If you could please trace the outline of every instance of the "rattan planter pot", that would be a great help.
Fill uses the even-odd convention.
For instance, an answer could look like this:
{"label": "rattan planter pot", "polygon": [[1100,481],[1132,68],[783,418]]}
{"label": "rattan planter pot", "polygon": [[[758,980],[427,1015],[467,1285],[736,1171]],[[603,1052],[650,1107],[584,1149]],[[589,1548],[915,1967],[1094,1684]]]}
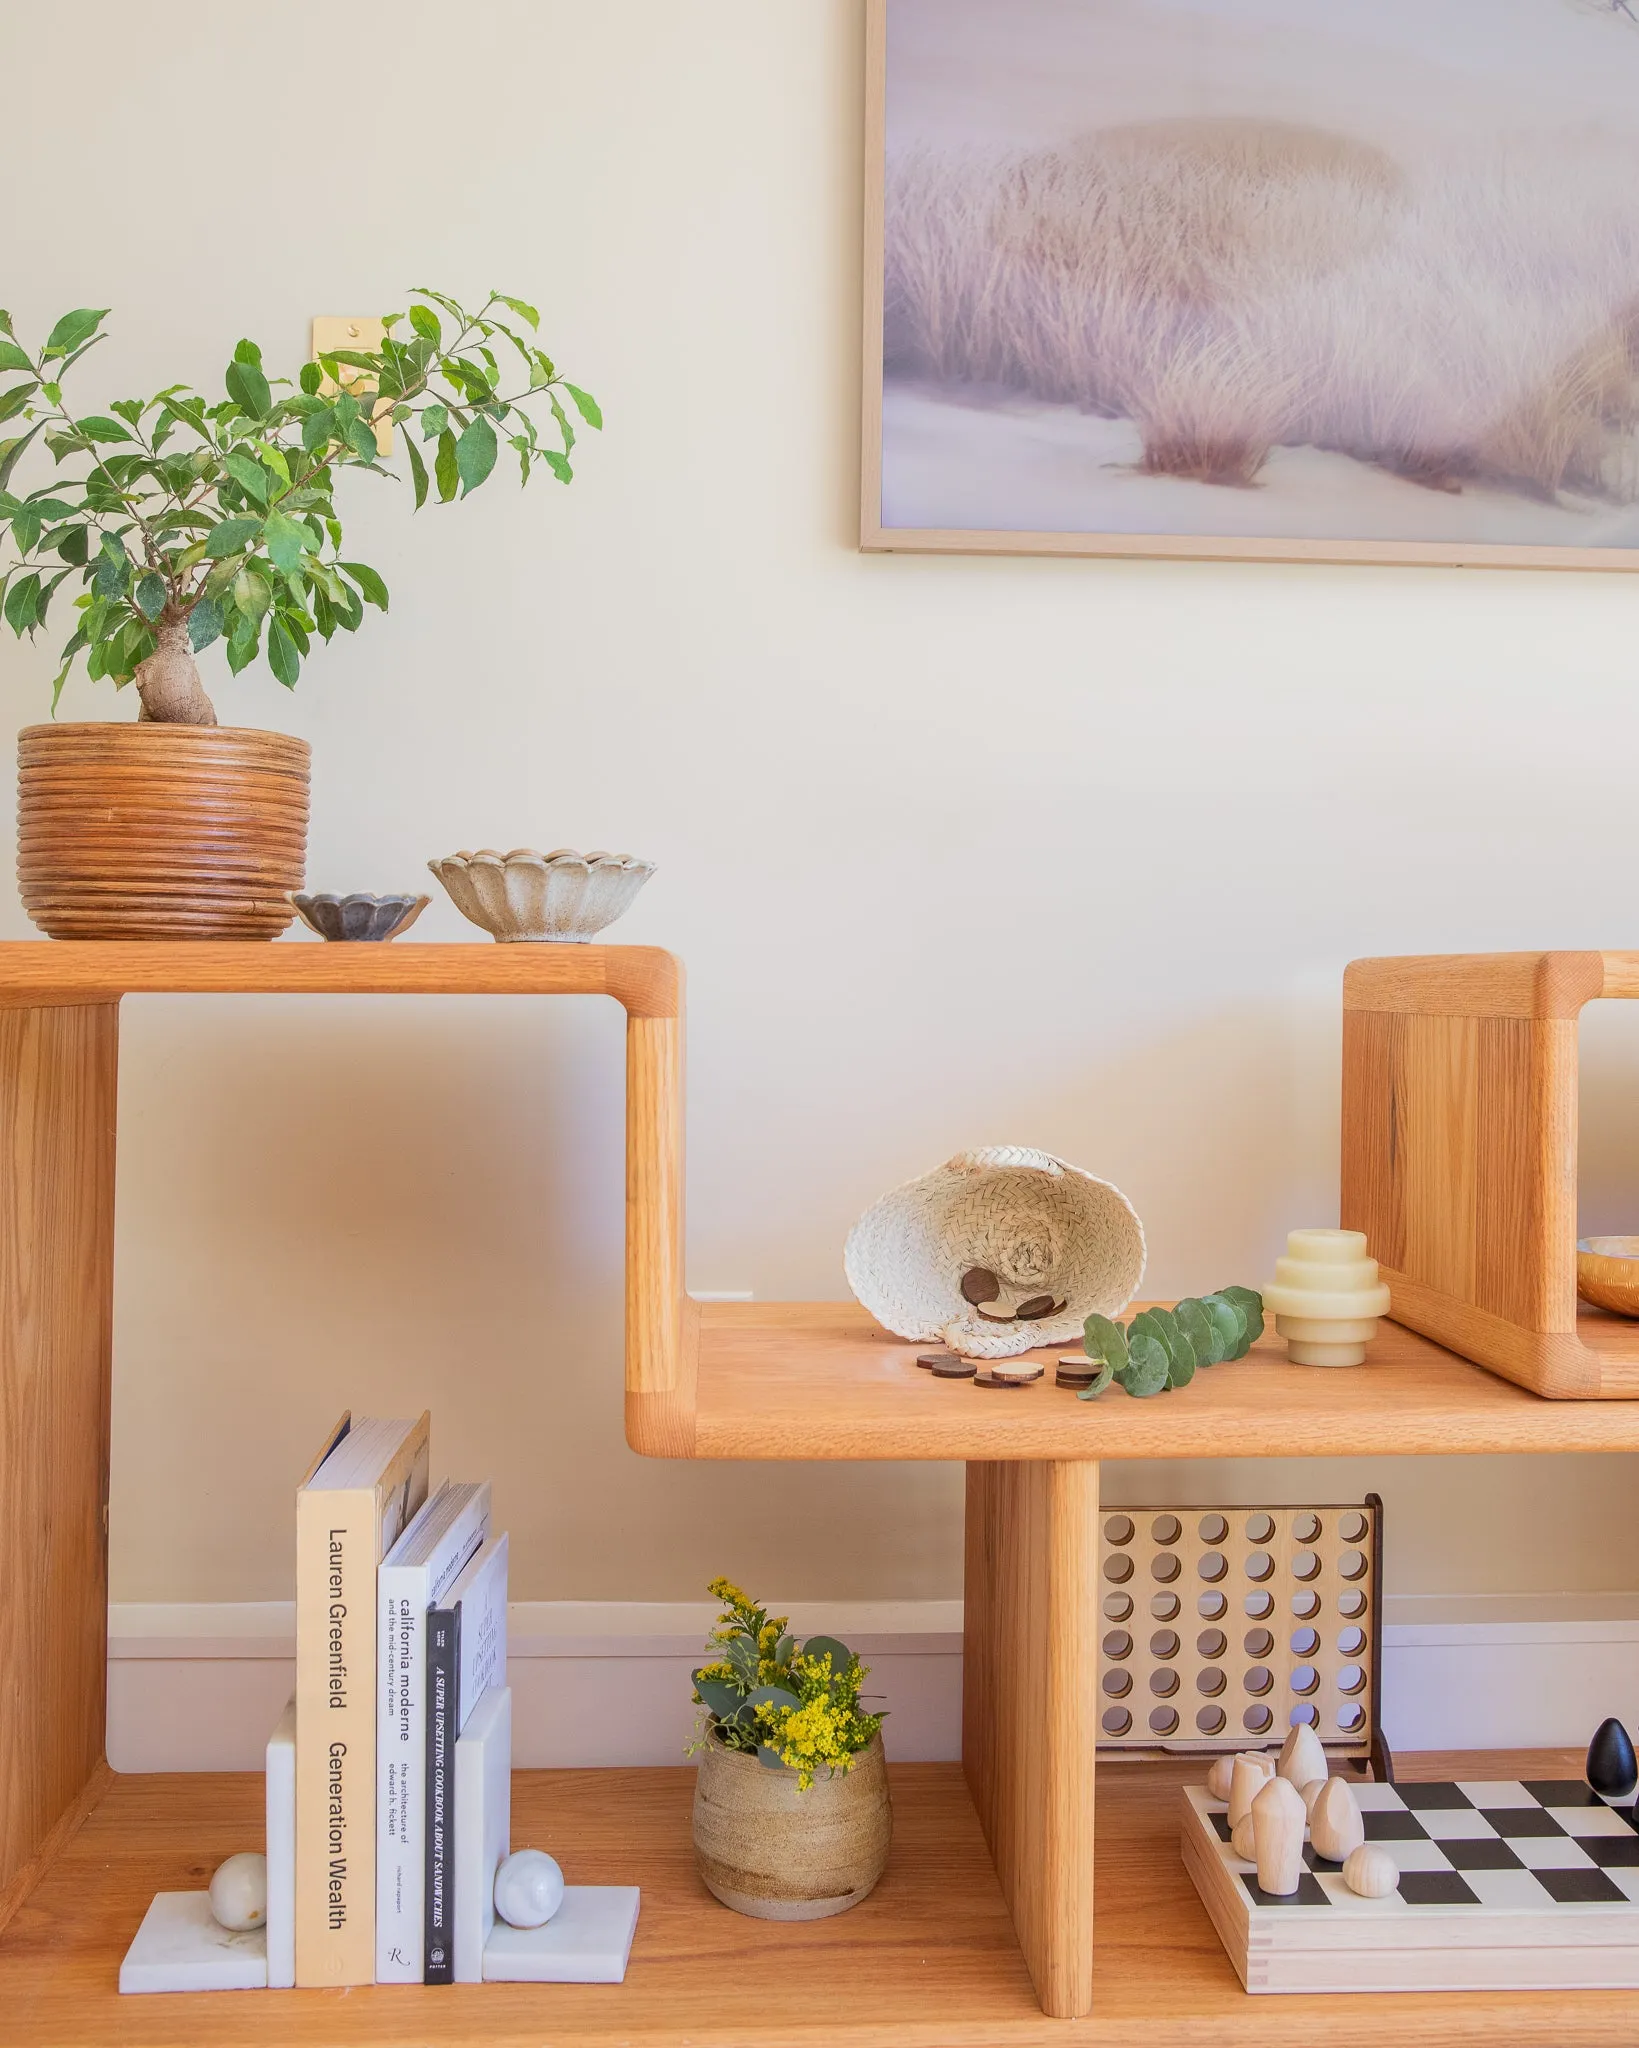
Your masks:
{"label": "rattan planter pot", "polygon": [[310,747],[305,740],[267,731],[154,723],[69,723],[26,727],[19,736],[18,874],[22,901],[32,921],[55,939],[271,939],[288,926],[294,913],[287,896],[303,885],[308,822]]}
{"label": "rattan planter pot", "polygon": [[808,1791],[800,1793],[795,1770],[767,1768],[756,1756],[727,1750],[713,1733],[700,1759],[693,1810],[693,1837],[700,1876],[715,1898],[739,1913],[770,1920],[799,1921],[830,1917],[855,1905],[873,1889],[886,1865],[892,1829],[891,1805],[880,1734],[845,1776],[817,1778]]}

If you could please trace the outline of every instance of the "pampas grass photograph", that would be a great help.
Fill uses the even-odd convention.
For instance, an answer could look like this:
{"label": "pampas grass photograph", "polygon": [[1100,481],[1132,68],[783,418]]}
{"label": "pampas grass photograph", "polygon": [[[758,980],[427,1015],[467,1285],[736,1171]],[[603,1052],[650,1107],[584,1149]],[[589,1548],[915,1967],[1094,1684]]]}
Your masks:
{"label": "pampas grass photograph", "polygon": [[1625,0],[1054,0],[875,0],[881,62],[879,217],[868,281],[870,376],[880,318],[880,408],[867,404],[867,545],[1056,545],[1107,552],[1279,553],[1409,559],[1639,562],[1639,18]]}

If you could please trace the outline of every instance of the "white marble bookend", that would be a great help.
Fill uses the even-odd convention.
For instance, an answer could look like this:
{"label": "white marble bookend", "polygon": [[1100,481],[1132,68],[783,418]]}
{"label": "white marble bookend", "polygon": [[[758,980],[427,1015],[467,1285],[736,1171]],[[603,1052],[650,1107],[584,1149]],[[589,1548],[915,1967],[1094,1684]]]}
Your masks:
{"label": "white marble bookend", "polygon": [[268,1982],[266,1928],[234,1933],[220,1926],[212,1915],[208,1892],[172,1892],[156,1894],[120,1967],[119,1990],[123,1993],[181,1992],[215,1990],[266,1989]]}
{"label": "white marble bookend", "polygon": [[638,1919],[640,1892],[637,1887],[567,1886],[557,1913],[540,1928],[518,1929],[496,1921],[483,1952],[483,1979],[490,1982],[622,1983]]}

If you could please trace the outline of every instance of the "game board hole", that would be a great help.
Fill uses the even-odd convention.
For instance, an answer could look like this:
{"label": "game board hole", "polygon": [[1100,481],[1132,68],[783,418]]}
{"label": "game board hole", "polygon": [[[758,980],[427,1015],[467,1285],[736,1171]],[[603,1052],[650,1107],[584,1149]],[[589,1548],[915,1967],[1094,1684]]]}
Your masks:
{"label": "game board hole", "polygon": [[1166,1699],[1176,1694],[1179,1688],[1179,1680],[1176,1671],[1168,1667],[1163,1667],[1152,1672],[1149,1681],[1150,1689],[1157,1698]]}
{"label": "game board hole", "polygon": [[1216,1660],[1225,1654],[1227,1647],[1227,1638],[1222,1630],[1210,1629],[1201,1632],[1197,1637],[1196,1648],[1198,1655],[1209,1661]]}
{"label": "game board hole", "polygon": [[1272,1688],[1273,1676],[1269,1668],[1264,1666],[1255,1666],[1247,1671],[1244,1680],[1244,1688],[1248,1694],[1257,1697],[1267,1694]]}
{"label": "game board hole", "polygon": [[1366,1516],[1358,1511],[1353,1511],[1341,1516],[1338,1526],[1338,1534],[1345,1543],[1355,1544],[1361,1542],[1366,1536],[1369,1524]]}
{"label": "game board hole", "polygon": [[1226,1518],[1220,1514],[1210,1514],[1202,1517],[1198,1525],[1198,1534],[1201,1541],[1210,1545],[1217,1545],[1224,1541],[1228,1533],[1228,1523]]}
{"label": "game board hole", "polygon": [[1217,1667],[1208,1667],[1201,1670],[1197,1677],[1197,1690],[1204,1696],[1210,1698],[1218,1696],[1225,1690],[1226,1680],[1224,1672]]}
{"label": "game board hole", "polygon": [[1104,1656],[1114,1661],[1123,1660],[1131,1654],[1133,1643],[1131,1634],[1121,1629],[1109,1633],[1103,1638],[1102,1649]]}
{"label": "game board hole", "polygon": [[1149,1642],[1149,1655],[1165,1663],[1177,1657],[1180,1645],[1180,1640],[1177,1634],[1166,1629],[1153,1633]]}
{"label": "game board hole", "polygon": [[1366,1644],[1366,1632],[1357,1626],[1350,1626],[1340,1631],[1337,1640],[1338,1652],[1347,1657],[1357,1657],[1364,1649]]}
{"label": "game board hole", "polygon": [[1228,1567],[1226,1558],[1221,1552],[1209,1551],[1202,1556],[1198,1563],[1198,1576],[1203,1580],[1210,1583],[1222,1580],[1226,1575]]}
{"label": "game board hole", "polygon": [[1129,1711],[1118,1707],[1112,1707],[1104,1712],[1101,1724],[1106,1735],[1112,1737],[1120,1737],[1126,1735],[1132,1727],[1132,1717]]}
{"label": "game board hole", "polygon": [[1301,1582],[1306,1582],[1318,1577],[1321,1570],[1321,1560],[1318,1554],[1313,1551],[1300,1551],[1294,1556],[1291,1569],[1294,1577]]}
{"label": "game board hole", "polygon": [[1336,1717],[1339,1729],[1346,1734],[1358,1733],[1365,1725],[1365,1710],[1359,1703],[1351,1703],[1341,1707]]}
{"label": "game board hole", "polygon": [[1133,1602],[1130,1596],[1120,1593],[1112,1593],[1104,1597],[1103,1610],[1106,1619],[1117,1622],[1128,1620],[1133,1611]]}
{"label": "game board hole", "polygon": [[1272,1595],[1266,1591],[1250,1593],[1244,1601],[1244,1611],[1250,1619],[1264,1619],[1272,1614],[1274,1607],[1274,1600]]}
{"label": "game board hole", "polygon": [[1157,1708],[1149,1715],[1149,1725],[1153,1734],[1160,1737],[1168,1736],[1177,1731],[1179,1720],[1177,1712],[1170,1708]]}
{"label": "game board hole", "polygon": [[1178,1578],[1181,1570],[1180,1562],[1175,1553],[1163,1552],[1156,1555],[1152,1562],[1151,1571],[1154,1579],[1162,1584],[1170,1583]]}
{"label": "game board hole", "polygon": [[1289,1724],[1293,1726],[1305,1724],[1313,1726],[1318,1723],[1319,1717],[1317,1710],[1313,1704],[1302,1703],[1292,1709],[1289,1718]]}
{"label": "game board hole", "polygon": [[1267,1706],[1251,1706],[1243,1713],[1243,1726],[1248,1733],[1257,1734],[1267,1733],[1273,1723],[1273,1713]]}
{"label": "game board hole", "polygon": [[1322,1533],[1322,1525],[1318,1516],[1311,1512],[1305,1511],[1296,1517],[1293,1526],[1293,1536],[1296,1541],[1303,1544],[1310,1544],[1316,1541]]}
{"label": "game board hole", "polygon": [[1351,1550],[1343,1553],[1339,1560],[1339,1572],[1341,1577],[1348,1581],[1356,1581],[1364,1577],[1368,1568],[1368,1561],[1364,1553],[1358,1550]]}
{"label": "game board hole", "polygon": [[1319,1686],[1319,1674],[1315,1667],[1308,1665],[1298,1665],[1291,1674],[1291,1690],[1300,1697],[1306,1697],[1316,1692]]}
{"label": "game board hole", "polygon": [[1266,1543],[1273,1537],[1275,1526],[1273,1519],[1267,1513],[1258,1513],[1249,1517],[1244,1527],[1245,1538],[1254,1545],[1261,1545]]}
{"label": "game board hole", "polygon": [[1354,1695],[1363,1691],[1366,1681],[1366,1675],[1364,1669],[1358,1665],[1350,1664],[1341,1668],[1337,1675],[1337,1687],[1340,1693],[1347,1695]]}
{"label": "game board hole", "polygon": [[1225,1727],[1227,1718],[1224,1711],[1217,1707],[1205,1707],[1198,1711],[1196,1719],[1197,1729],[1201,1735],[1210,1737],[1220,1734]]}
{"label": "game board hole", "polygon": [[1301,1591],[1294,1596],[1291,1603],[1293,1615],[1300,1620],[1311,1619],[1318,1615],[1322,1602],[1317,1591]]}
{"label": "game board hole", "polygon": [[1103,1575],[1113,1583],[1124,1583],[1133,1575],[1134,1567],[1131,1557],[1118,1553],[1105,1559],[1103,1566]]}
{"label": "game board hole", "polygon": [[1293,1631],[1290,1640],[1291,1651],[1297,1656],[1305,1658],[1312,1656],[1318,1648],[1320,1639],[1317,1631],[1310,1627],[1301,1627]]}
{"label": "game board hole", "polygon": [[1112,1699],[1124,1699],[1132,1688],[1132,1678],[1129,1672],[1119,1669],[1104,1672],[1102,1679],[1102,1687],[1106,1695]]}
{"label": "game board hole", "polygon": [[1274,1570],[1274,1559],[1267,1551],[1255,1551],[1248,1556],[1245,1566],[1246,1576],[1255,1582],[1261,1582],[1271,1577]]}
{"label": "game board hole", "polygon": [[1367,1596],[1362,1589],[1353,1588],[1344,1590],[1338,1601],[1338,1612],[1347,1619],[1357,1619],[1366,1612],[1368,1604]]}
{"label": "game board hole", "polygon": [[1255,1659],[1265,1658],[1272,1652],[1274,1644],[1273,1634],[1265,1628],[1254,1628],[1246,1633],[1243,1642],[1243,1647],[1246,1654]]}
{"label": "game board hole", "polygon": [[1206,1592],[1201,1595],[1197,1603],[1198,1613],[1202,1619],[1213,1620],[1222,1618],[1227,1610],[1227,1598],[1220,1592]]}
{"label": "game board hole", "polygon": [[1164,1622],[1176,1619],[1180,1611],[1180,1601],[1176,1595],[1169,1593],[1161,1593],[1151,1597],[1150,1610],[1153,1619]]}
{"label": "game board hole", "polygon": [[1161,1545],[1169,1547],[1177,1543],[1182,1532],[1182,1525],[1178,1517],[1169,1514],[1156,1517],[1152,1522],[1150,1532],[1152,1540]]}
{"label": "game board hole", "polygon": [[1116,1546],[1123,1545],[1131,1541],[1134,1533],[1134,1524],[1130,1518],[1125,1516],[1111,1516],[1104,1525],[1104,1535],[1106,1542]]}

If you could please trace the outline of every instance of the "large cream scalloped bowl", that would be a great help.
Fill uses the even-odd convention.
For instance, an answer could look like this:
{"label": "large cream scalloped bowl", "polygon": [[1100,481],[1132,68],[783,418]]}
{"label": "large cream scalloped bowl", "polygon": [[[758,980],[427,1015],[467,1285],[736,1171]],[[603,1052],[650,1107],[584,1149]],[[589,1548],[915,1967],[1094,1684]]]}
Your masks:
{"label": "large cream scalloped bowl", "polygon": [[[857,1298],[887,1329],[917,1342],[938,1340],[971,1357],[1000,1358],[1040,1347],[1080,1341],[1088,1314],[1117,1315],[1136,1294],[1143,1276],[1147,1250],[1141,1221],[1125,1196],[1115,1186],[1044,1152],[1022,1147],[993,1147],[967,1152],[884,1196],[854,1225],[845,1250],[846,1279]],[[1007,1307],[1048,1291],[1067,1305],[1059,1317],[1027,1323],[989,1322],[961,1295],[962,1276],[974,1267],[993,1272],[1002,1287],[996,1306]]]}
{"label": "large cream scalloped bowl", "polygon": [[504,854],[489,848],[472,852],[464,851],[427,863],[461,913],[500,942],[588,942],[625,912],[653,872],[655,864],[624,855],[559,849],[547,854],[520,848]]}

